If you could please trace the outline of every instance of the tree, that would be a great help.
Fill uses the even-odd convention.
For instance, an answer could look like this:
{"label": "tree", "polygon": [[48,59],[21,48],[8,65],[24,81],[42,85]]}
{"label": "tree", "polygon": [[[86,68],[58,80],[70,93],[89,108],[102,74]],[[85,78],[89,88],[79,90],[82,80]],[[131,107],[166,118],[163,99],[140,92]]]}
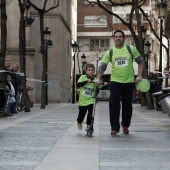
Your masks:
{"label": "tree", "polygon": [[[1,7],[1,42],[0,57],[0,70],[4,70],[5,65],[6,49],[7,33],[7,21],[6,6],[6,0],[1,0],[0,9]],[[4,88],[4,75],[6,75],[2,72],[0,72],[0,88]]]}
{"label": "tree", "polygon": [[43,64],[42,75],[42,82],[41,97],[41,109],[44,109],[45,107],[45,94],[46,90],[45,86],[46,74],[47,70],[46,63],[47,58],[46,57],[46,52],[44,40],[44,17],[45,13],[47,13],[51,10],[57,8],[59,5],[59,0],[52,0],[54,1],[48,0],[43,0],[39,1],[33,0],[28,0],[27,3],[29,4],[38,12],[40,21],[40,38],[41,46],[42,60]]}
{"label": "tree", "polygon": [[24,105],[25,103],[25,112],[30,112],[30,102],[28,94],[26,90],[26,62],[25,64],[26,60],[26,36],[25,31],[26,23],[26,19],[24,17],[24,13],[27,7],[28,7],[27,0],[18,0],[19,4],[20,12],[20,17],[19,34],[19,55],[20,67],[20,71],[25,74],[22,76],[21,77],[21,83],[23,91],[23,97],[24,95],[23,99],[24,99],[22,104]]}
{"label": "tree", "polygon": [[[97,4],[98,6],[104,10],[109,14],[119,19],[123,25],[124,25],[128,28],[131,33],[135,43],[136,47],[142,56],[144,57],[144,52],[143,43],[142,34],[140,26],[142,25],[141,21],[141,17],[140,13],[145,17],[153,33],[158,40],[159,42],[160,40],[160,39],[153,27],[151,21],[148,16],[144,11],[142,7],[147,1],[148,0],[134,0],[123,2],[116,2],[113,0],[108,0],[107,2],[100,0],[86,0],[88,3],[93,5]],[[113,11],[114,7],[118,7],[119,6],[123,7],[127,6],[131,7],[130,13],[129,20],[125,20],[120,16]],[[151,97],[150,92],[146,92],[146,101],[148,109],[154,109],[153,104],[151,100]],[[136,21],[137,30],[135,29],[133,25],[133,19],[135,15]],[[147,78],[147,74],[146,65],[143,72],[143,77],[146,78]],[[141,104],[141,105],[145,105],[144,99]],[[166,48],[166,47],[164,44],[163,46]]]}

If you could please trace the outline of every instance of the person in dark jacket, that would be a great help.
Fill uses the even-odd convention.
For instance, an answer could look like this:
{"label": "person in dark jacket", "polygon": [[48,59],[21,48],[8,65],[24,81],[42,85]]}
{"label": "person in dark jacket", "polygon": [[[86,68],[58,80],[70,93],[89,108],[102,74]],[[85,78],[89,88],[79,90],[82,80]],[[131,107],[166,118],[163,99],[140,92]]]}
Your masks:
{"label": "person in dark jacket", "polygon": [[[20,78],[18,73],[17,73],[19,69],[19,64],[17,63],[16,62],[13,66],[11,71],[13,72],[11,73],[12,79],[12,85],[14,86],[15,92],[15,97],[14,95],[15,99],[16,100],[17,95],[20,82]],[[10,111],[15,114],[17,113],[16,106],[16,101],[15,103],[14,110]]]}
{"label": "person in dark jacket", "polygon": [[5,75],[7,74],[11,74],[11,60],[9,59],[5,59],[5,72],[6,70]]}

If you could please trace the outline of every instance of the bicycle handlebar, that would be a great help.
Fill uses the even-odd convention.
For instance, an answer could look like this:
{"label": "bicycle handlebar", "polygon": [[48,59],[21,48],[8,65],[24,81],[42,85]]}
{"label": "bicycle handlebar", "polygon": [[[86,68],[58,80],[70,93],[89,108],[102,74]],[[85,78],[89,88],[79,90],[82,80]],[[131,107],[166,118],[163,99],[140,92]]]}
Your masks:
{"label": "bicycle handlebar", "polygon": [[[103,81],[102,83],[101,81],[99,85],[104,85]],[[95,85],[95,82],[91,82],[89,83],[94,83]],[[109,86],[109,83],[108,84]]]}
{"label": "bicycle handlebar", "polygon": [[[32,87],[26,86],[26,91],[32,90],[31,91],[34,89]],[[22,90],[23,90],[23,88],[20,84],[19,89]]]}

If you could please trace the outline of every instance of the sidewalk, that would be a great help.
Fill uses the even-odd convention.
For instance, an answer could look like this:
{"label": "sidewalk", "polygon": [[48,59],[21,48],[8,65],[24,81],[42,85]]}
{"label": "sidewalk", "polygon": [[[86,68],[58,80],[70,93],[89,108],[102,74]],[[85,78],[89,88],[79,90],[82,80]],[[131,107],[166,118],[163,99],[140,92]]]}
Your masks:
{"label": "sidewalk", "polygon": [[140,105],[134,104],[134,112],[130,129],[130,134],[126,135],[121,132],[116,136],[111,136],[110,134],[109,113],[108,102],[99,102],[96,107],[96,111],[93,137],[88,137],[85,132],[85,122],[83,125],[83,130],[79,131],[77,127],[76,117],[77,119],[78,108],[77,104],[49,104],[45,110],[39,109],[39,105],[34,105],[30,113],[22,112],[13,116],[14,117],[0,119],[0,170],[170,170],[170,120],[167,114],[160,111],[146,109],[146,107],[141,107]]}

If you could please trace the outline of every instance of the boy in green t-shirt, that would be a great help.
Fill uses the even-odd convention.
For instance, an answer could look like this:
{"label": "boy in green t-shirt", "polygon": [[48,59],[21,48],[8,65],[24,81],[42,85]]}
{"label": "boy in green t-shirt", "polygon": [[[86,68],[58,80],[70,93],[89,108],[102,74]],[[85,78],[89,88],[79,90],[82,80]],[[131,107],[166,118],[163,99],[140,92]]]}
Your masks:
{"label": "boy in green t-shirt", "polygon": [[95,69],[94,65],[90,63],[91,64],[87,64],[86,69],[86,75],[82,75],[79,79],[77,85],[79,88],[79,112],[77,120],[77,126],[79,130],[82,130],[82,123],[86,114],[87,110],[88,112],[86,124],[87,124],[86,132],[90,126],[91,121],[92,117],[93,107],[94,99],[96,95],[97,88],[102,89],[104,89],[107,85],[108,83],[106,82],[105,81],[103,86],[101,85],[96,86],[94,82],[95,82],[96,79],[94,75],[95,71]]}

